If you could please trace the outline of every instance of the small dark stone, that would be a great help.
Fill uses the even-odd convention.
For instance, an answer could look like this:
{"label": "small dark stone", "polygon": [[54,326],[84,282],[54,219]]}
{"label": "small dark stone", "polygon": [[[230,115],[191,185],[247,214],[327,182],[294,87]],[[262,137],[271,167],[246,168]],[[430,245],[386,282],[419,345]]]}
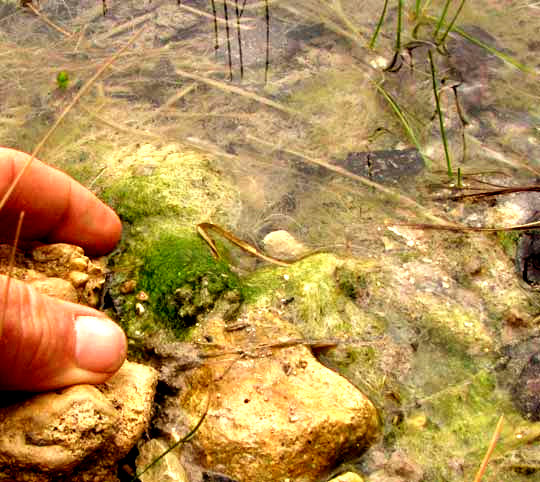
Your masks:
{"label": "small dark stone", "polygon": [[227,476],[216,472],[206,471],[204,472],[203,473],[203,481],[206,482],[239,482]]}
{"label": "small dark stone", "polygon": [[[531,285],[540,285],[540,231],[535,230],[526,232],[522,235],[518,243],[516,253],[516,269],[525,282]],[[527,220],[527,223],[535,221],[539,218],[539,213],[536,213],[531,219]]]}
{"label": "small dark stone", "polygon": [[424,161],[419,151],[415,148],[400,150],[384,150],[361,152],[350,152],[344,160],[336,161],[337,164],[345,168],[355,174],[363,176],[378,182],[395,182],[404,177],[414,176],[420,173],[424,168]]}
{"label": "small dark stone", "polygon": [[523,417],[533,421],[540,421],[540,352],[536,352],[530,357],[528,362],[524,367],[521,372],[516,383],[512,389],[512,394],[514,402]]}

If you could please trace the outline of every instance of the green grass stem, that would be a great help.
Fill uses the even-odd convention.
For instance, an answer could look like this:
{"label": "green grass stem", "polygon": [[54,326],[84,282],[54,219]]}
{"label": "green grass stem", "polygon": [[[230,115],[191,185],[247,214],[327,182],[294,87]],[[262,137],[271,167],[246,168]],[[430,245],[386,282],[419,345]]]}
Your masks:
{"label": "green grass stem", "polygon": [[440,101],[437,86],[436,77],[436,73],[431,50],[428,50],[428,54],[430,63],[433,91],[436,105],[437,114],[439,119],[440,131],[444,149],[448,175],[450,179],[453,177],[453,173],[452,168],[451,161],[446,134],[445,130],[443,117],[440,106]]}
{"label": "green grass stem", "polygon": [[403,4],[403,0],[398,0],[398,13],[397,18],[396,39],[395,49],[396,53],[401,51],[401,42],[402,22]]}
{"label": "green grass stem", "polygon": [[178,446],[191,440],[202,424],[205,419],[209,409],[208,402],[205,411],[197,423],[192,430],[182,438],[169,447],[169,448],[162,453],[140,472],[133,477],[130,482],[135,482],[139,481],[140,476],[147,472],[148,470],[156,464],[164,457]]}
{"label": "green grass stem", "polygon": [[373,49],[380,30],[386,14],[388,2],[388,0],[385,0],[382,12],[381,14],[375,30],[369,44],[369,49]]}
{"label": "green grass stem", "polygon": [[447,14],[449,6],[451,0],[446,0],[445,4],[443,8],[435,29],[435,31],[433,34],[433,38],[436,39],[439,32],[443,24]]}
{"label": "green grass stem", "polygon": [[447,28],[440,39],[437,43],[440,45],[444,43],[450,31],[452,30],[457,19],[462,10],[466,0],[462,0],[455,14]]}
{"label": "green grass stem", "polygon": [[400,107],[394,99],[379,83],[375,83],[375,86],[387,101],[398,118],[406,131],[409,138],[413,144],[418,150],[427,167],[430,165],[430,160],[424,156],[419,142],[411,126],[404,113]]}
{"label": "green grass stem", "polygon": [[[484,49],[488,52],[515,67],[523,72],[537,74],[538,72],[532,68],[525,65],[521,63],[517,60],[510,56],[494,48],[469,34],[462,29],[456,26],[451,26],[448,30],[449,32],[452,31],[456,33],[472,43]],[[435,17],[429,16],[424,17],[429,21],[434,22],[438,20]]]}

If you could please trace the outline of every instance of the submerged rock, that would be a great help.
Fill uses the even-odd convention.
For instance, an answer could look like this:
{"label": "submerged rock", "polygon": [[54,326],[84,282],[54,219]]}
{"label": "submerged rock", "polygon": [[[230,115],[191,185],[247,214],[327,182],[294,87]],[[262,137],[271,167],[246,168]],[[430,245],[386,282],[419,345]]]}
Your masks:
{"label": "submerged rock", "polygon": [[411,177],[420,173],[425,167],[424,161],[420,152],[415,148],[400,150],[397,149],[361,152],[350,152],[344,160],[337,161],[337,164],[342,166],[351,172],[379,182],[385,182],[394,183],[398,181],[403,177]]}
{"label": "submerged rock", "polygon": [[279,259],[292,260],[306,254],[308,252],[308,248],[300,242],[291,234],[285,230],[277,230],[269,233],[263,239],[262,243],[267,253],[271,256]]}
{"label": "submerged rock", "polygon": [[193,425],[199,420],[210,396],[208,412],[192,443],[200,465],[205,469],[220,472],[239,481],[274,481],[289,478],[298,481],[318,480],[338,463],[362,452],[376,437],[379,423],[376,409],[368,399],[348,381],[319,363],[294,328],[276,314],[266,310],[250,311],[230,326],[217,317],[208,320],[196,333],[204,340],[212,339],[212,343],[202,343],[209,361],[186,376],[189,390],[181,394],[181,402],[190,415]]}
{"label": "submerged rock", "polygon": [[524,417],[530,420],[536,421],[540,421],[540,352],[533,354],[525,366],[524,366],[512,391],[514,402],[521,413]]}

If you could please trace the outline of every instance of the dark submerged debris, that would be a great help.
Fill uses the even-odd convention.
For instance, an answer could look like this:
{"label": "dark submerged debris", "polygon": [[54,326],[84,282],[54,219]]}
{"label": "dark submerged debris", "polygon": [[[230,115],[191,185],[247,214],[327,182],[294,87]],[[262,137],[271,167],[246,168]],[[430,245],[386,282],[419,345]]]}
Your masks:
{"label": "dark submerged debris", "polygon": [[[540,286],[540,230],[533,230],[523,233],[518,243],[516,251],[516,268],[520,277],[522,277],[524,281],[530,285],[536,286]],[[532,222],[538,219],[538,212],[534,216],[529,222]]]}
{"label": "dark submerged debris", "polygon": [[540,421],[540,351],[532,355],[527,363],[522,370],[516,383],[512,389],[512,394],[515,405],[522,415],[529,420],[536,421]]}
{"label": "dark submerged debris", "polygon": [[421,172],[425,166],[423,159],[417,148],[410,148],[403,150],[386,150],[359,152],[355,152],[349,153],[345,160],[335,162],[353,173],[360,175],[379,182],[395,182],[403,177],[415,176]]}

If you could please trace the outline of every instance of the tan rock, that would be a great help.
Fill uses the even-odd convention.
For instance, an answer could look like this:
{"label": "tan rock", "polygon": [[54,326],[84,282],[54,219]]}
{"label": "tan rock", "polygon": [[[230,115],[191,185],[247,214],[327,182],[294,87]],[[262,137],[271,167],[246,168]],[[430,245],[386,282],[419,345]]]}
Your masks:
{"label": "tan rock", "polygon": [[186,384],[192,388],[181,399],[190,416],[193,426],[203,413],[210,392],[210,407],[205,420],[193,439],[193,445],[202,454],[199,463],[208,469],[223,473],[242,482],[255,481],[262,482],[289,479],[297,481],[318,480],[339,461],[358,454],[377,436],[378,420],[376,410],[370,401],[348,381],[319,363],[291,325],[268,311],[250,312],[242,318],[245,329],[229,331],[221,320],[213,319],[199,329],[200,336],[213,341],[206,355],[211,361],[192,371]]}
{"label": "tan rock", "polygon": [[364,482],[364,479],[359,474],[352,472],[346,472],[336,477],[331,479],[329,482]]}
{"label": "tan rock", "polygon": [[79,271],[71,271],[69,274],[69,280],[75,288],[78,288],[82,286],[88,281],[89,277],[87,273]]}
{"label": "tan rock", "polygon": [[73,255],[80,257],[85,255],[83,249],[80,247],[64,243],[54,243],[56,244],[43,245],[33,249],[32,252],[32,258],[38,262],[61,261],[66,265]]}
{"label": "tan rock", "polygon": [[52,277],[35,280],[29,283],[32,287],[38,291],[38,292],[64,300],[76,303],[79,302],[79,296],[75,288],[70,282],[60,278]]}
{"label": "tan rock", "polygon": [[32,258],[36,265],[36,269],[43,272],[49,276],[54,276],[63,277],[63,274],[72,270],[77,270],[81,271],[86,270],[86,263],[88,263],[88,259],[84,254],[84,250],[80,247],[63,243],[57,243],[53,244],[40,246],[32,250]]}
{"label": "tan rock", "polygon": [[306,254],[308,252],[308,248],[293,237],[288,231],[282,230],[278,230],[269,233],[265,236],[262,242],[266,253],[271,256],[280,259],[289,260],[294,259]]}
{"label": "tan rock", "polygon": [[189,482],[186,472],[179,459],[174,451],[169,452],[143,474],[142,471],[152,464],[155,460],[168,450],[171,444],[159,439],[153,439],[143,444],[139,448],[139,455],[136,461],[138,472],[142,474],[138,477],[142,482]]}
{"label": "tan rock", "polygon": [[[82,248],[64,243],[57,243],[49,245],[43,245],[33,249],[28,255],[21,251],[17,251],[16,262],[11,274],[14,278],[31,283],[35,283],[35,287],[41,292],[62,299],[74,302],[79,302],[94,307],[99,305],[106,272],[106,257],[91,259],[85,256]],[[6,274],[11,248],[6,245],[0,245],[0,273]],[[66,283],[57,280],[60,279],[68,282],[77,290],[76,294]]]}
{"label": "tan rock", "polygon": [[38,394],[26,401],[1,410],[0,415],[0,460],[3,468],[66,472],[73,468],[114,436],[119,415],[109,400],[95,387],[87,385],[80,385],[53,392]]}
{"label": "tan rock", "polygon": [[116,480],[116,462],[127,454],[148,426],[152,411],[152,405],[157,379],[157,372],[150,367],[126,362],[119,372],[107,382],[97,387],[86,385],[75,386],[53,392],[36,395],[25,401],[0,409],[0,480],[44,482],[62,474],[74,482],[93,480],[112,482]]}
{"label": "tan rock", "polygon": [[142,435],[150,422],[155,391],[157,383],[157,371],[151,367],[131,362],[125,362],[120,371],[110,379],[98,387],[113,404],[120,415],[121,422],[116,428],[113,450],[118,459],[125,456]]}

